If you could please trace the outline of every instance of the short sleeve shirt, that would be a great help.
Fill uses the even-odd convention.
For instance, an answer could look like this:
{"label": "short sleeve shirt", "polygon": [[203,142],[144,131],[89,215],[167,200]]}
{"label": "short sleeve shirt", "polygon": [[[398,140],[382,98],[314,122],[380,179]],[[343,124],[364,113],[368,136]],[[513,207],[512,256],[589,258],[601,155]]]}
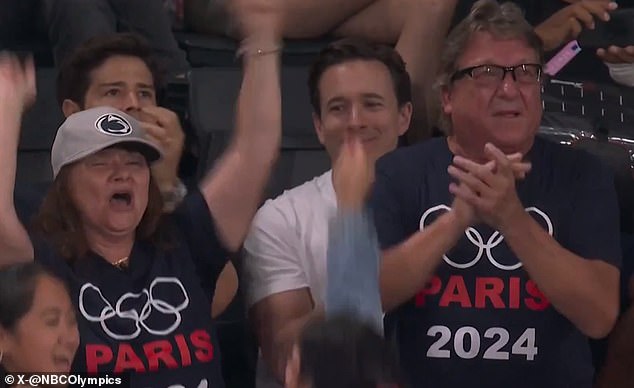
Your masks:
{"label": "short sleeve shirt", "polygon": [[[566,318],[555,309],[524,269],[521,262],[506,244],[502,235],[486,225],[474,225],[444,257],[434,276],[413,298],[388,315],[388,322],[395,332],[404,369],[415,387],[458,388],[470,386],[494,387],[591,387],[593,373],[587,338]],[[527,157],[532,162],[532,170],[525,179],[516,184],[518,195],[527,212],[564,248],[584,258],[601,260],[618,267],[621,259],[617,202],[613,177],[599,162],[588,154],[537,138]],[[434,139],[424,143],[394,152],[379,160],[372,202],[380,245],[385,248],[398,244],[417,231],[428,226],[451,206],[452,197],[448,190],[450,179],[447,170],[453,158],[445,139]]]}
{"label": "short sleeve shirt", "polygon": [[70,263],[56,254],[52,247],[40,239],[34,238],[35,260],[59,274],[69,286],[73,302],[76,306],[81,343],[72,366],[73,372],[111,375],[124,374],[130,377],[130,386],[148,388],[184,387],[189,388],[223,387],[218,343],[211,316],[211,304],[216,281],[228,258],[228,253],[219,239],[206,202],[200,191],[194,191],[185,198],[179,209],[166,220],[173,238],[166,249],[159,249],[154,243],[135,241],[126,271],[118,269],[93,252]]}

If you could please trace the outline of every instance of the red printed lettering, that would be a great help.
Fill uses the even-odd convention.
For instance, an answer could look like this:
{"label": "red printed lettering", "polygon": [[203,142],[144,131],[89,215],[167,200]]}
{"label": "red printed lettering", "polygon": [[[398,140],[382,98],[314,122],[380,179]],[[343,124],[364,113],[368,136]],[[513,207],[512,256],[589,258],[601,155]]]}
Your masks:
{"label": "red printed lettering", "polygon": [[491,277],[486,277],[482,278],[476,278],[475,308],[486,308],[486,300],[489,299],[494,308],[501,309],[506,307],[501,297],[504,287],[504,283],[502,279]]}
{"label": "red printed lettering", "polygon": [[539,289],[535,283],[530,279],[526,284],[526,291],[533,297],[531,298],[529,297],[525,298],[525,303],[528,308],[535,311],[542,311],[546,309],[550,304],[548,300]]}
{"label": "red printed lettering", "polygon": [[180,334],[175,337],[176,343],[179,349],[181,362],[183,367],[191,365],[191,357],[186,340],[182,334]]}
{"label": "red printed lettering", "polygon": [[135,353],[132,347],[129,344],[123,343],[119,345],[118,354],[114,370],[115,373],[121,373],[127,370],[132,369],[137,372],[145,372],[145,368],[143,363],[139,357]]}
{"label": "red printed lettering", "polygon": [[198,349],[194,353],[195,357],[201,362],[208,362],[213,360],[213,346],[211,342],[211,338],[208,332],[204,330],[197,330],[190,335],[190,339],[193,346]]}
{"label": "red printed lettering", "polygon": [[149,371],[158,371],[159,367],[159,361],[163,362],[164,365],[171,369],[180,367],[172,354],[172,346],[168,340],[161,340],[159,341],[155,341],[144,345],[143,349],[148,361],[148,367]]}
{"label": "red printed lettering", "polygon": [[417,307],[421,307],[425,305],[425,299],[427,295],[433,295],[438,294],[441,289],[442,283],[441,279],[437,276],[433,276],[429,281],[425,287],[419,291],[415,298],[415,304]]}
{"label": "red printed lettering", "polygon": [[509,278],[509,309],[519,309],[520,303],[520,279],[516,277]]}
{"label": "red printed lettering", "polygon": [[93,344],[86,345],[87,373],[99,373],[99,366],[107,364],[112,361],[114,356],[111,348],[105,345]]}
{"label": "red printed lettering", "polygon": [[440,306],[445,307],[452,303],[459,303],[462,308],[472,307],[468,292],[462,276],[451,276],[443,293],[439,303]]}
{"label": "red printed lettering", "polygon": [[463,308],[471,308],[484,309],[488,308],[503,309],[519,309],[523,307],[535,311],[542,311],[550,307],[550,302],[533,281],[527,280],[524,285],[522,278],[518,277],[501,278],[497,277],[475,277],[475,284],[472,290],[468,289],[462,275],[451,275],[444,285],[441,278],[437,276],[432,277],[425,287],[417,293],[414,299],[415,306],[420,308],[435,302],[440,307],[448,307],[452,304],[457,304]]}
{"label": "red printed lettering", "polygon": [[98,373],[109,372],[120,373],[128,371],[134,371],[138,373],[153,372],[164,366],[170,369],[174,369],[192,365],[192,353],[196,358],[197,362],[208,363],[214,359],[213,348],[210,334],[204,328],[193,332],[188,336],[179,334],[171,338],[137,344],[119,343],[115,349],[103,344],[86,344],[86,357],[87,373]]}

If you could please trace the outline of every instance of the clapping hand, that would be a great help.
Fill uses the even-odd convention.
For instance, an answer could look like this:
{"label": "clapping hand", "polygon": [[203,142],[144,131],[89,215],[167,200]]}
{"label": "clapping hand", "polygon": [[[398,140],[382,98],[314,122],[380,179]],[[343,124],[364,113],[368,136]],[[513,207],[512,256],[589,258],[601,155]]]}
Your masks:
{"label": "clapping hand", "polygon": [[489,143],[485,147],[484,151],[489,161],[483,164],[458,156],[454,157],[454,164],[448,167],[449,174],[459,182],[450,184],[450,192],[456,196],[456,200],[463,201],[462,208],[469,204],[474,212],[474,217],[501,231],[502,231],[520,215],[524,213],[524,209],[517,195],[515,185],[516,179],[523,179],[530,170],[530,164],[521,161],[521,154],[506,155],[494,145]]}

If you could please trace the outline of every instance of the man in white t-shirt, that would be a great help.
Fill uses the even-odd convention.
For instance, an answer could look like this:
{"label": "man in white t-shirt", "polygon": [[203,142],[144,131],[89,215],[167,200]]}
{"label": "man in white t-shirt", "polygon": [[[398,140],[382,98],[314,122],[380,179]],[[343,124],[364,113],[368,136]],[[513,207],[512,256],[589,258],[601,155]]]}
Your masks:
{"label": "man in white t-shirt", "polygon": [[[257,387],[280,387],[278,381],[284,381],[284,370],[289,351],[301,327],[311,318],[323,312],[327,275],[326,258],[329,223],[336,214],[337,204],[332,176],[337,173],[335,168],[266,202],[258,212],[245,242],[244,281],[250,318],[256,331],[261,353],[261,360],[258,364]],[[325,147],[332,162],[336,160],[345,138],[350,135],[359,136],[371,161],[396,148],[399,138],[409,128],[412,111],[410,78],[398,53],[389,46],[353,40],[342,40],[332,44],[321,52],[310,72],[309,85],[314,124],[319,140]]]}

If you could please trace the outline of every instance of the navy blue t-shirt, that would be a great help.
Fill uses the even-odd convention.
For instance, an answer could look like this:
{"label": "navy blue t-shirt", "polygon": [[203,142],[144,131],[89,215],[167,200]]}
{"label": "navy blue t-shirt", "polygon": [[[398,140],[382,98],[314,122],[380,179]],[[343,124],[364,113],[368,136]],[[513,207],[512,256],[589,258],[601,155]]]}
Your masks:
{"label": "navy blue t-shirt", "polygon": [[[521,263],[505,243],[500,233],[485,225],[476,225],[445,255],[432,279],[409,301],[387,315],[387,326],[395,330],[402,364],[414,387],[421,388],[507,387],[522,388],[591,388],[593,371],[587,338],[566,318],[555,309],[522,267]],[[591,156],[538,138],[527,157],[532,163],[532,170],[524,180],[517,183],[518,196],[527,210],[563,247],[584,258],[603,260],[620,267],[620,251],[617,201],[611,173]],[[452,197],[448,190],[450,179],[447,170],[453,158],[445,139],[439,138],[388,154],[378,162],[373,199],[376,229],[383,249],[403,241],[420,229],[428,226],[452,205]]]}
{"label": "navy blue t-shirt", "polygon": [[199,190],[189,194],[176,212],[167,219],[174,237],[169,249],[161,249],[151,244],[137,241],[132,249],[128,270],[119,270],[94,253],[76,260],[71,266],[47,244],[34,238],[35,260],[59,274],[69,285],[73,302],[76,306],[81,343],[72,368],[73,372],[107,374],[111,376],[120,373],[130,376],[130,386],[142,388],[165,388],[173,386],[191,388],[224,387],[220,365],[219,348],[211,317],[211,305],[216,281],[228,258],[228,254],[219,240],[205,200]]}

